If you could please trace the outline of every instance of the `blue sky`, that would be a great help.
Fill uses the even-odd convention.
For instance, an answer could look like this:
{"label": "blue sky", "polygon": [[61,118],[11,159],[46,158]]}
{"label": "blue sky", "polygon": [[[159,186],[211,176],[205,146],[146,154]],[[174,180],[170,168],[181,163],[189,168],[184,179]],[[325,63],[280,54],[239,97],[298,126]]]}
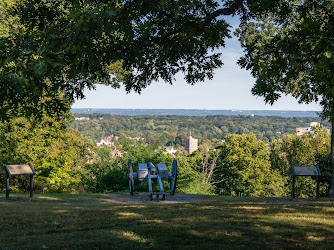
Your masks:
{"label": "blue sky", "polygon": [[[141,94],[133,93],[126,94],[125,88],[115,89],[102,85],[97,85],[96,90],[85,91],[86,98],[82,100],[77,100],[72,107],[75,108],[115,108],[138,109],[200,109],[223,110],[227,109],[250,110],[321,110],[320,104],[312,103],[308,105],[304,104],[299,104],[292,96],[284,96],[277,101],[273,106],[265,104],[262,97],[256,97],[251,94],[251,89],[255,82],[249,71],[241,69],[236,63],[243,53],[243,52],[236,37],[226,40],[226,47],[221,49],[224,64],[222,68],[217,69],[213,79],[198,83],[192,86],[185,82],[182,75],[177,75],[175,83],[170,85],[162,81],[153,83],[141,92]],[[230,23],[235,27],[238,25],[237,20],[229,18]]]}

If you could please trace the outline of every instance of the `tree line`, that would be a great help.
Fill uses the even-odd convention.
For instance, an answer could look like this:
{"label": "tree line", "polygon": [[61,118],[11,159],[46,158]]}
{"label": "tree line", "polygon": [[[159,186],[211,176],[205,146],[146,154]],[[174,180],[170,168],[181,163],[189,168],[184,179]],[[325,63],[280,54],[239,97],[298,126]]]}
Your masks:
{"label": "tree line", "polygon": [[198,138],[200,143],[217,143],[223,139],[229,134],[243,134],[254,133],[257,138],[266,142],[270,142],[276,139],[282,138],[287,134],[295,133],[297,127],[308,127],[311,122],[318,122],[325,126],[330,126],[330,124],[318,117],[298,117],[288,118],[272,116],[247,116],[243,115],[233,116],[224,116],[220,115],[203,117],[189,116],[131,116],[116,115],[93,113],[95,114],[73,114],[77,117],[86,117],[91,120],[76,120],[70,126],[81,133],[81,134],[90,139],[95,143],[100,141],[102,137],[111,135],[122,136],[141,137],[150,143],[159,140],[160,145],[179,147],[184,146],[185,139],[189,137],[190,131],[192,136]]}

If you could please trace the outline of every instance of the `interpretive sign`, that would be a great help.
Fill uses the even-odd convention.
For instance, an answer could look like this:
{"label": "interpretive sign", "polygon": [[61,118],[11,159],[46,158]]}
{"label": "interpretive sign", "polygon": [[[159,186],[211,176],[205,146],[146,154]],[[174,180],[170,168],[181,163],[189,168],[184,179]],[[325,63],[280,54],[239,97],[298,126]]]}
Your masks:
{"label": "interpretive sign", "polygon": [[317,198],[319,198],[319,176],[321,176],[321,174],[320,170],[318,166],[292,166],[293,173],[292,192],[292,198],[296,197],[295,196],[295,177],[298,176],[315,176],[317,180]]}
{"label": "interpretive sign", "polygon": [[321,176],[320,170],[319,170],[318,166],[313,167],[309,166],[293,166],[294,175],[297,176]]}
{"label": "interpretive sign", "polygon": [[27,164],[11,165],[5,165],[7,164],[4,165],[6,172],[6,198],[9,198],[9,178],[10,176],[23,175],[30,175],[30,197],[33,197],[33,175],[35,175],[35,172],[31,164]]}
{"label": "interpretive sign", "polygon": [[33,169],[30,165],[24,164],[26,165],[5,165],[6,169],[10,176],[19,175],[33,175],[35,174]]}

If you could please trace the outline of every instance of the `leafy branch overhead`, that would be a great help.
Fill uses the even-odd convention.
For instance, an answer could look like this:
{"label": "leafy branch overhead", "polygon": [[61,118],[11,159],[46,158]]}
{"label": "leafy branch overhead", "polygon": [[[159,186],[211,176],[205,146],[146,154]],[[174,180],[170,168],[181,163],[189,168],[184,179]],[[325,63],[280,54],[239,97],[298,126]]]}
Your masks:
{"label": "leafy branch overhead", "polygon": [[[204,18],[218,6],[214,1],[201,2],[196,0],[187,4],[182,2],[128,1],[121,2],[115,1],[44,1],[32,0],[26,1],[24,5],[2,6],[2,12],[16,17],[16,28],[1,38],[1,60],[0,69],[1,93],[3,105],[16,105],[27,102],[38,103],[41,96],[46,96],[55,101],[55,94],[60,90],[66,99],[83,98],[83,92],[85,88],[92,89],[96,83],[110,84],[114,87],[119,87],[113,81],[118,74],[123,72],[121,79],[125,86],[127,91],[134,90],[139,92],[153,81],[160,78],[172,84],[174,75],[178,72],[185,73],[186,80],[191,84],[208,78],[212,78],[214,69],[222,65],[218,54],[214,53],[209,55],[209,51],[220,46],[224,45],[224,38],[228,36],[228,24],[222,20],[213,20],[204,28],[199,28]],[[116,64],[122,64],[118,72],[109,70]],[[8,25],[2,21],[2,26]],[[59,101],[58,105],[63,106]]]}
{"label": "leafy branch overhead", "polygon": [[35,0],[18,1],[14,0],[6,0],[0,6],[1,17],[0,50],[0,89],[1,116],[23,105],[24,109],[39,112],[35,106],[42,106],[54,112],[68,109],[68,103],[77,98],[84,98],[84,89],[94,89],[96,83],[101,83],[117,87],[124,85],[126,90],[140,92],[154,81],[161,79],[172,84],[176,73],[182,73],[189,84],[213,78],[214,70],[224,65],[215,49],[225,45],[225,40],[231,36],[230,25],[223,18],[227,15],[238,16],[242,23],[238,34],[246,55],[238,61],[241,66],[251,70],[257,81],[252,94],[263,96],[268,103],[272,103],[283,94],[291,94],[301,102],[321,101],[324,117],[331,117],[334,111],[332,84],[333,60],[333,1],[235,0],[229,0],[220,2],[212,0],[173,1],[131,0],[118,1],[90,0],[61,0],[57,1]]}
{"label": "leafy branch overhead", "polygon": [[[250,71],[256,80],[252,90],[253,95],[263,96],[266,102],[272,104],[284,94],[290,94],[297,99],[299,103],[309,103],[313,101],[319,102],[322,107],[322,117],[328,119],[332,125],[332,132],[334,129],[334,42],[334,2],[327,0],[322,1],[314,0],[303,0],[290,1],[286,8],[260,15],[251,22],[243,23],[237,33],[245,50],[245,55],[239,60],[239,64]],[[334,134],[332,133],[331,142],[331,165],[334,166]],[[329,191],[329,196],[334,198],[334,173],[333,171]]]}
{"label": "leafy branch overhead", "polygon": [[[0,37],[0,91],[1,113],[2,117],[7,113],[6,107],[13,109],[22,105],[36,113],[35,107],[41,105],[40,97],[50,100],[43,105],[47,107],[54,107],[55,111],[69,109],[64,103],[64,99],[72,101],[76,98],[84,98],[84,89],[94,89],[95,84],[102,83],[117,87],[122,83],[128,92],[132,90],[139,92],[153,82],[161,79],[171,84],[177,72],[183,73],[186,81],[190,84],[212,78],[215,69],[223,65],[220,55],[215,49],[225,45],[225,39],[230,37],[229,24],[219,16],[228,15],[239,15],[244,21],[250,18],[257,12],[267,8],[276,8],[273,0],[270,5],[264,1],[245,0],[225,1],[219,4],[213,0],[171,1],[163,0],[159,1],[147,0],[138,1],[130,0],[119,1],[89,0],[61,0],[57,1],[31,0],[24,1],[6,0],[0,7],[2,17],[0,24],[7,31]],[[10,17],[15,20],[10,24],[6,21]],[[59,91],[63,94],[63,98],[57,98]]]}
{"label": "leafy branch overhead", "polygon": [[332,120],[334,116],[334,83],[333,79],[334,65],[334,58],[333,54],[334,48],[334,1],[320,1],[311,0],[303,1],[302,5],[300,1],[291,1],[290,6],[290,10],[285,13],[277,12],[273,12],[269,14],[260,16],[254,21],[248,23],[244,23],[237,32],[242,45],[245,49],[245,54],[239,61],[239,65],[252,71],[252,75],[257,79],[252,91],[254,95],[264,96],[266,102],[271,104],[275,101],[283,94],[290,94],[296,98],[301,103],[309,103],[313,101],[319,101],[323,109],[323,116]]}

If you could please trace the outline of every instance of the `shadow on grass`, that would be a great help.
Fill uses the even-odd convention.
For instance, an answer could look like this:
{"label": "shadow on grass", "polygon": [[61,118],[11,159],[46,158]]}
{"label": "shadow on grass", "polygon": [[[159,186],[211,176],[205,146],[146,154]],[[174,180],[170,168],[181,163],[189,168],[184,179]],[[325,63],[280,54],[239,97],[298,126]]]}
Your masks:
{"label": "shadow on grass", "polygon": [[[208,201],[184,204],[145,203],[124,205],[106,204],[99,205],[93,204],[79,204],[75,201],[88,198],[90,195],[71,200],[75,203],[69,203],[68,199],[62,198],[63,203],[59,203],[56,196],[47,202],[31,202],[28,198],[19,197],[8,202],[0,202],[1,213],[0,234],[0,247],[11,249],[34,248],[73,248],[96,249],[158,248],[167,249],[173,248],[200,249],[233,249],[240,248],[263,249],[279,249],[298,248],[313,249],[318,248],[327,249],[334,248],[334,203],[330,201],[303,203],[297,202],[277,203],[273,202],[269,203],[237,200],[233,202]],[[98,195],[92,198],[100,199]]]}
{"label": "shadow on grass", "polygon": [[81,203],[88,202],[86,203],[102,201],[106,196],[107,195],[101,194],[66,194],[62,193],[44,194],[36,194],[31,198],[29,197],[29,193],[19,193],[10,194],[8,199],[6,198],[4,193],[0,193],[0,203],[3,202],[31,202],[35,203],[42,202],[50,202],[55,203],[53,202],[68,203]]}

